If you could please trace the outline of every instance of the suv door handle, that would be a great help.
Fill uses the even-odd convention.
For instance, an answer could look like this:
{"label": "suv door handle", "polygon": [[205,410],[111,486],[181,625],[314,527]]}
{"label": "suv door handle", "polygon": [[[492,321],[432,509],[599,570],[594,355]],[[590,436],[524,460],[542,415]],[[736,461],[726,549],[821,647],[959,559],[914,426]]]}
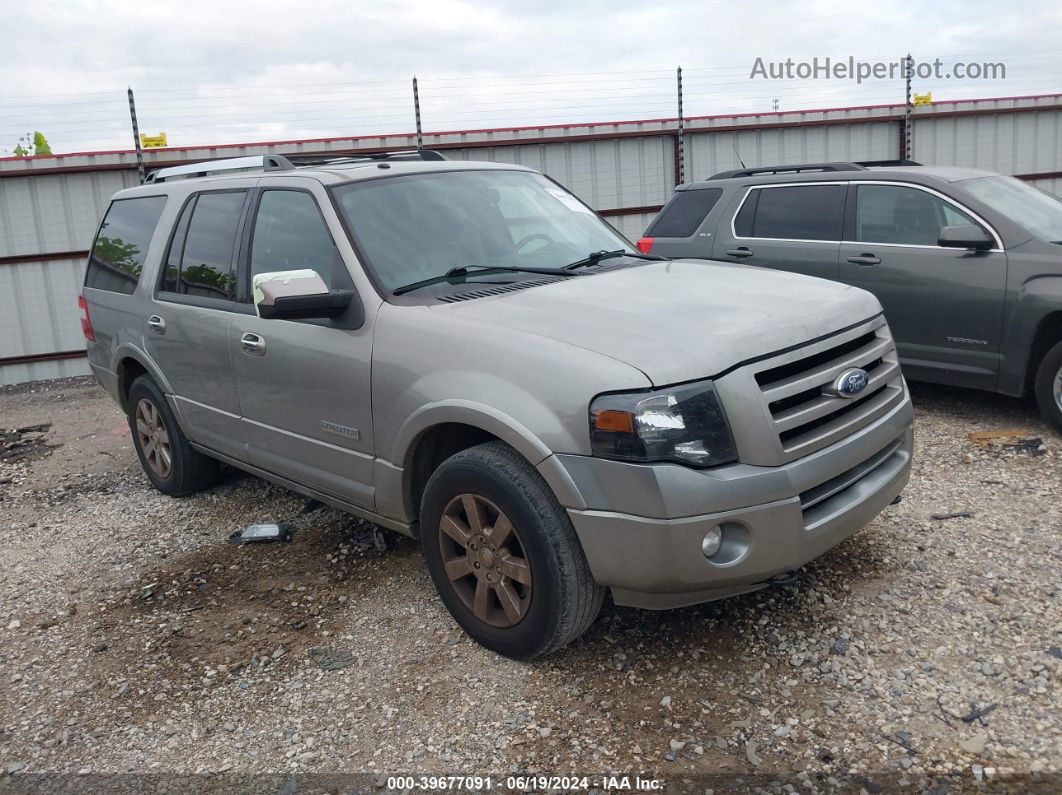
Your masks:
{"label": "suv door handle", "polygon": [[166,325],[165,321],[161,316],[154,314],[147,318],[147,324],[151,330],[159,334],[165,334]]}
{"label": "suv door handle", "polygon": [[878,264],[881,262],[880,258],[870,253],[865,253],[858,256],[851,256],[847,258],[847,262],[863,266],[870,266]]}
{"label": "suv door handle", "polygon": [[260,356],[265,354],[266,348],[265,340],[260,335],[253,333],[246,333],[241,336],[240,343],[243,350],[247,354]]}
{"label": "suv door handle", "polygon": [[753,251],[746,247],[742,246],[742,247],[727,250],[726,254],[732,257],[741,258],[746,258],[754,255]]}

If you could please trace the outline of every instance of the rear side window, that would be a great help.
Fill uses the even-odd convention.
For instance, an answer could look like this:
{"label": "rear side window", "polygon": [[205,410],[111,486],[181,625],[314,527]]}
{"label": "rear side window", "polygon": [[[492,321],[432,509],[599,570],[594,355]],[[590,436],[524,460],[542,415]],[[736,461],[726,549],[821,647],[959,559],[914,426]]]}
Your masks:
{"label": "rear side window", "polygon": [[139,279],[151,240],[166,202],[166,198],[162,196],[147,197],[117,200],[112,203],[105,216],[93,246],[86,273],[85,286],[92,288],[128,294],[133,293]]}
{"label": "rear side window", "polygon": [[735,220],[735,226],[738,236],[747,237],[818,241],[840,241],[846,185],[803,185],[753,189],[750,193]]}
{"label": "rear side window", "polygon": [[199,194],[187,205],[177,226],[167,257],[166,270],[162,290],[198,297],[231,300],[235,294],[236,276],[232,265],[237,232],[246,196],[246,190]]}
{"label": "rear side window", "polygon": [[694,233],[718,201],[722,193],[722,188],[679,191],[663,210],[661,214],[646,232],[647,237],[689,237]]}

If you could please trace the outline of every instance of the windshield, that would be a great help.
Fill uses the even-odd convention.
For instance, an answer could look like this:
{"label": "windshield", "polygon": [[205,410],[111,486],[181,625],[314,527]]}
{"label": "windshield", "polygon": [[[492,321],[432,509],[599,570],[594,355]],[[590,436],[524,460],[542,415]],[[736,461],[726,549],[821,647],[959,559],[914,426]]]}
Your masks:
{"label": "windshield", "polygon": [[444,274],[451,269],[467,267],[560,268],[595,251],[622,249],[635,253],[628,242],[569,193],[539,174],[529,172],[484,170],[425,173],[357,182],[336,188],[335,194],[355,241],[387,291]]}
{"label": "windshield", "polygon": [[972,195],[1038,237],[1051,242],[1062,242],[1062,201],[1050,194],[1030,186],[1026,183],[1013,177],[985,177],[963,181],[961,186]]}

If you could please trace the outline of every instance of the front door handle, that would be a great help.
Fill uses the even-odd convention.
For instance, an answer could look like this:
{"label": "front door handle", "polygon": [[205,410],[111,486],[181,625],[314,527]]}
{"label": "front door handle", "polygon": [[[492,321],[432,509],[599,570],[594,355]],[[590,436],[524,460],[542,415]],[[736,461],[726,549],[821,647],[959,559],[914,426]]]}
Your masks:
{"label": "front door handle", "polygon": [[753,256],[755,252],[744,246],[727,250],[726,255],[737,258],[745,258]]}
{"label": "front door handle", "polygon": [[150,329],[156,333],[161,334],[165,334],[166,325],[165,321],[160,315],[154,314],[147,318],[147,324]]}
{"label": "front door handle", "polygon": [[240,343],[243,350],[246,354],[260,356],[265,354],[266,348],[265,340],[260,335],[253,333],[246,333],[241,336]]}
{"label": "front door handle", "polygon": [[869,253],[864,253],[861,255],[848,257],[847,262],[863,266],[870,266],[879,264],[881,261],[879,257]]}

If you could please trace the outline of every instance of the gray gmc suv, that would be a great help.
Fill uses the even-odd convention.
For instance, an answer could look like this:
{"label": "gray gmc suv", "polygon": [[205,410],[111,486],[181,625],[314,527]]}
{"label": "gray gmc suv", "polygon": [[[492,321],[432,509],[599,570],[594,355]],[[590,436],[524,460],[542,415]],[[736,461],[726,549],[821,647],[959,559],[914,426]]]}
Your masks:
{"label": "gray gmc suv", "polygon": [[892,329],[905,374],[914,379],[994,391],[1018,397],[1034,395],[1043,416],[1062,433],[1062,201],[1015,178],[969,169],[921,166],[910,162],[878,163],[824,163],[744,169],[720,173],[703,182],[683,185],[647,229],[638,249],[671,257],[699,257],[795,272],[843,282],[872,292],[880,300]]}
{"label": "gray gmc suv", "polygon": [[81,304],[92,370],[127,414],[137,453],[152,484],[168,495],[185,495],[214,484],[221,461],[420,540],[428,569],[446,607],[473,638],[501,654],[527,660],[577,638],[594,620],[608,591],[621,604],[661,609],[716,599],[775,583],[864,526],[899,496],[910,474],[912,409],[888,327],[875,297],[854,287],[734,264],[663,260],[640,253],[573,195],[535,171],[509,165],[452,162],[426,150],[298,164],[294,157],[237,158],[161,170],[148,184],[116,193],[93,242]]}

